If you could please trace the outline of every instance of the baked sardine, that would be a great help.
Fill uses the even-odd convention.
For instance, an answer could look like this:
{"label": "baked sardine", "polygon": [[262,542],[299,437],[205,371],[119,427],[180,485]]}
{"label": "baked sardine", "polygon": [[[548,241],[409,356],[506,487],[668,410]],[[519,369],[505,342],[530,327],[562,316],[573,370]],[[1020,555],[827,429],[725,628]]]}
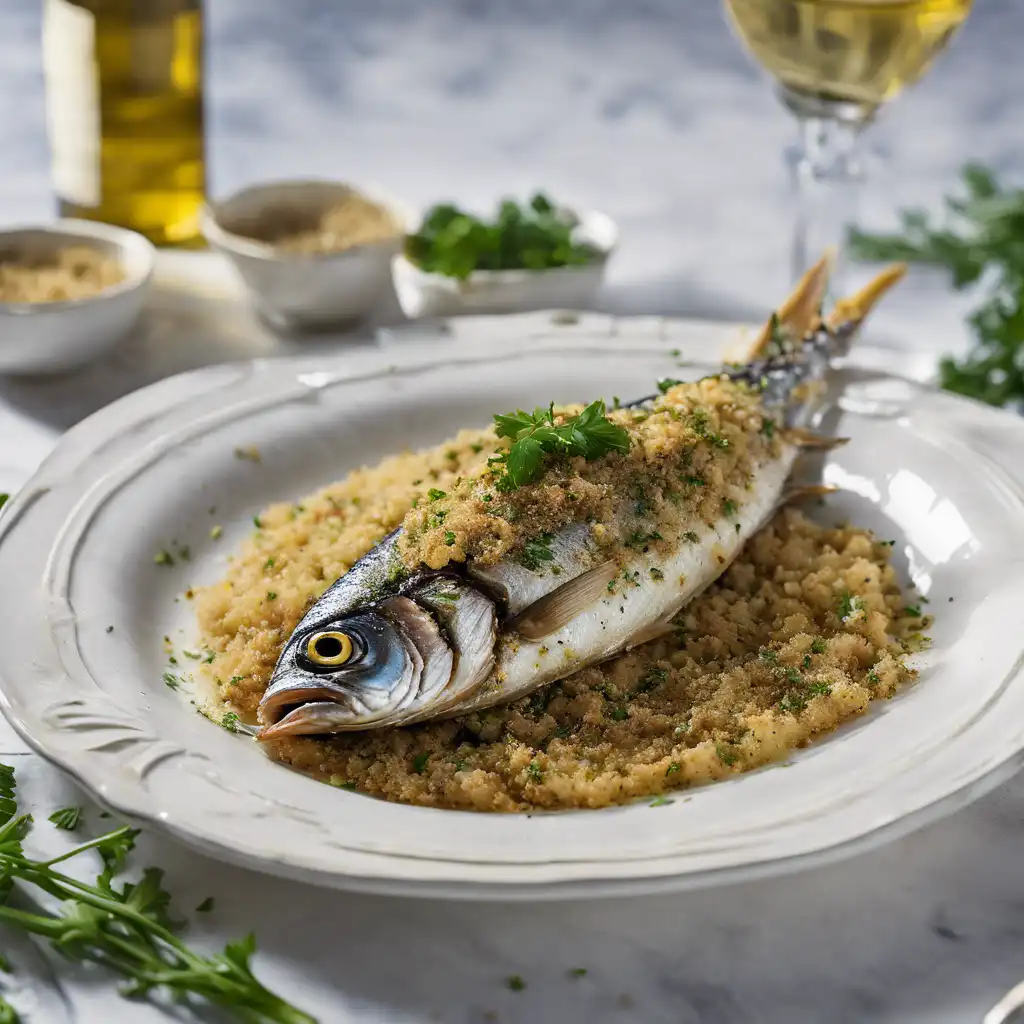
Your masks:
{"label": "baked sardine", "polygon": [[[574,415],[552,409],[500,418],[495,456],[451,495],[435,490],[395,530],[341,576],[308,610],[285,645],[259,707],[260,739],[406,725],[508,702],[669,631],[679,610],[716,580],[787,498],[786,482],[801,450],[841,443],[808,430],[831,360],[843,356],[870,308],[905,272],[902,266],[891,267],[855,297],[838,302],[828,318],[820,315],[829,269],[826,259],[813,269],[760,333],[745,362],[699,382],[659,382],[660,393],[607,414],[599,402]],[[518,487],[509,483],[518,416],[531,424],[530,442],[518,453],[540,461],[545,438],[557,448],[538,479]],[[587,451],[585,431],[604,431],[602,455]]]}

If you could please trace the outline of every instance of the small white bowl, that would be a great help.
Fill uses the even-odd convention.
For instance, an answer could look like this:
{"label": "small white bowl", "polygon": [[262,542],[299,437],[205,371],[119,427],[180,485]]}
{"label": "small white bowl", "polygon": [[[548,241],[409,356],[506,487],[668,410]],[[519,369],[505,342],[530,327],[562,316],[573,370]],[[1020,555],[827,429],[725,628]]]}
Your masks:
{"label": "small white bowl", "polygon": [[132,231],[89,221],[66,219],[49,226],[22,226],[0,230],[0,256],[45,260],[64,248],[84,246],[116,259],[125,273],[123,281],[92,296],[64,301],[27,303],[0,302],[0,374],[33,374],[56,373],[79,368],[115,346],[137,323],[155,260],[155,249],[147,239]]}
{"label": "small white bowl", "polygon": [[401,253],[392,260],[392,268],[395,290],[403,312],[411,319],[469,314],[515,313],[543,309],[581,309],[587,306],[602,285],[607,263],[617,243],[618,231],[615,222],[607,215],[597,211],[577,212],[579,222],[573,234],[580,241],[590,244],[597,252],[594,260],[584,265],[535,270],[474,271],[464,280],[424,271]]}
{"label": "small white bowl", "polygon": [[[317,329],[359,320],[373,309],[390,287],[390,260],[400,250],[411,219],[408,211],[373,187],[362,188],[336,182],[311,180],[275,182],[250,186],[218,202],[205,204],[200,217],[202,232],[212,247],[226,255],[236,267],[259,313],[272,324],[287,330]],[[318,215],[352,194],[358,194],[388,211],[396,225],[396,237],[328,253],[286,252],[273,244],[247,236],[262,220],[268,209],[285,207],[301,214]]]}

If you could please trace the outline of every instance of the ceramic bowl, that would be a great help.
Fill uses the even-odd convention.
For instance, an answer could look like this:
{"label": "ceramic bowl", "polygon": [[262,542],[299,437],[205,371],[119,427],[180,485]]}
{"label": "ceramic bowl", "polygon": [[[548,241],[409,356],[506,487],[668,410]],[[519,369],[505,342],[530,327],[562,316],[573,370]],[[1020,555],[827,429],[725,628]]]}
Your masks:
{"label": "ceramic bowl", "polygon": [[27,303],[19,302],[0,302],[0,374],[43,374],[73,370],[97,358],[123,338],[137,322],[154,265],[155,248],[136,232],[99,223],[68,219],[49,226],[14,227],[0,231],[0,258],[47,260],[64,248],[85,246],[116,259],[126,273],[123,281],[93,296],[64,301]]}
{"label": "ceramic bowl", "polygon": [[[310,180],[276,182],[250,186],[218,202],[207,203],[201,213],[201,229],[211,246],[228,257],[238,271],[259,314],[277,328],[302,331],[343,325],[364,318],[390,288],[390,260],[401,249],[402,239],[411,221],[408,211],[373,187],[359,188],[343,183]],[[284,210],[303,216],[315,217],[355,193],[387,209],[396,224],[396,237],[329,253],[295,253],[250,236],[271,210]]]}
{"label": "ceramic bowl", "polygon": [[615,222],[605,214],[596,211],[576,212],[579,222],[576,238],[592,245],[599,255],[587,265],[539,270],[475,271],[463,280],[424,271],[401,254],[393,258],[392,267],[396,294],[403,311],[410,319],[471,314],[515,313],[541,309],[577,310],[588,306],[602,284],[607,263],[617,243],[618,233]]}

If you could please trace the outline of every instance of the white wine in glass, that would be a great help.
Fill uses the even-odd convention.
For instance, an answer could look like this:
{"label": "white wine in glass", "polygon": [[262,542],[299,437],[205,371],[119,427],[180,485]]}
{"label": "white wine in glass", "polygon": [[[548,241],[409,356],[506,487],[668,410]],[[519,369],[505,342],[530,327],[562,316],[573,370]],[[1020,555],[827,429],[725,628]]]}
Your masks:
{"label": "white wine in glass", "polygon": [[[794,242],[794,274],[803,273],[824,239],[837,245],[844,222],[841,196],[848,196],[862,174],[856,158],[856,139],[881,106],[922,77],[970,13],[973,0],[724,0],[736,32],[757,61],[775,77],[780,98],[801,122],[802,149],[797,169],[803,199]],[[810,240],[813,229],[832,238]]]}

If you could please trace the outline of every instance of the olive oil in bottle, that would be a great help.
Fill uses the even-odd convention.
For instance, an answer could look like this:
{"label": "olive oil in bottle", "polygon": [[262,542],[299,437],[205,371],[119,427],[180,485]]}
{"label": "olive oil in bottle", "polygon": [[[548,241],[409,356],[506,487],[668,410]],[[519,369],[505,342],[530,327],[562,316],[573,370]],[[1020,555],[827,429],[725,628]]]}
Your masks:
{"label": "olive oil in bottle", "polygon": [[61,215],[102,221],[138,231],[159,246],[201,246],[198,218],[205,187],[202,96],[202,0],[44,0],[43,47],[47,97],[47,119],[53,165],[53,180]]}

